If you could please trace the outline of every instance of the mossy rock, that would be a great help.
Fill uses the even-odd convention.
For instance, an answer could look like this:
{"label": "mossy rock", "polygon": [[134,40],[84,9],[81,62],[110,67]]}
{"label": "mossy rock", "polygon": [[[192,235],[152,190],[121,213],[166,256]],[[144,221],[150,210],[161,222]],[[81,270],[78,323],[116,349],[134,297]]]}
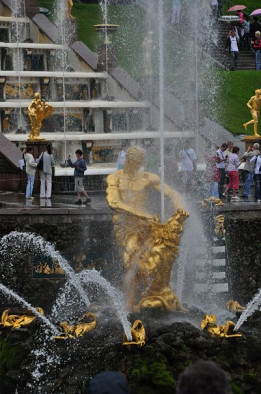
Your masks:
{"label": "mossy rock", "polygon": [[8,341],[8,337],[7,337],[1,341],[0,342],[0,378],[1,380],[5,378],[6,373],[11,370],[15,370],[19,368],[22,364],[25,358],[25,352],[24,348],[20,345],[14,346],[16,345],[11,345]]}

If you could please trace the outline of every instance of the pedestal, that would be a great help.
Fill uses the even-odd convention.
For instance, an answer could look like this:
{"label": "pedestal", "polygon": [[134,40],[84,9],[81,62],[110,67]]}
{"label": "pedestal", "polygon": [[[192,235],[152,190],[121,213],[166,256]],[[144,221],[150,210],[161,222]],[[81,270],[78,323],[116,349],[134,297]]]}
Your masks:
{"label": "pedestal", "polygon": [[[100,71],[106,71],[107,67],[109,68],[107,69],[112,69],[117,66],[117,49],[115,45],[111,44],[102,44],[98,49],[98,65],[97,70]],[[107,66],[106,68],[106,64],[107,62]]]}
{"label": "pedestal", "polygon": [[261,136],[246,136],[244,137],[245,145],[245,150],[246,152],[249,146],[253,146],[254,143],[259,143],[261,147]]}

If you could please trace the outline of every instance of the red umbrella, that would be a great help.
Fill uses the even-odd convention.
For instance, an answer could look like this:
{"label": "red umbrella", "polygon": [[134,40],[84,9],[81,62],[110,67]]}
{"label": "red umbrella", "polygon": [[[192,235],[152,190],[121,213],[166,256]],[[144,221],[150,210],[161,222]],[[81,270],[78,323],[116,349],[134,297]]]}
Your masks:
{"label": "red umbrella", "polygon": [[228,9],[228,12],[233,12],[242,10],[246,8],[246,6],[242,5],[236,5]]}
{"label": "red umbrella", "polygon": [[250,16],[259,15],[261,14],[261,9],[257,9],[253,11],[250,15]]}

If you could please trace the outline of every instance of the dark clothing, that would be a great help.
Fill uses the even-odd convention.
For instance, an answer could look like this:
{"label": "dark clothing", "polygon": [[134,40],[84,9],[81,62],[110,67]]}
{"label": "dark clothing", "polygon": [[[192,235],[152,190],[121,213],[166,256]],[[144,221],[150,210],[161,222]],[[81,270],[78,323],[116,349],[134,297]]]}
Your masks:
{"label": "dark clothing", "polygon": [[255,199],[257,200],[261,200],[261,174],[256,174],[254,175],[255,185]]}
{"label": "dark clothing", "polygon": [[87,168],[85,160],[83,158],[79,158],[81,159],[77,159],[74,163],[70,160],[72,159],[68,159],[68,161],[67,161],[69,166],[75,168],[74,171],[74,177],[80,178],[84,177],[84,172],[85,172]]}
{"label": "dark clothing", "polygon": [[89,394],[130,394],[128,383],[125,377],[117,372],[103,372],[98,374],[90,381],[89,390]]}
{"label": "dark clothing", "polygon": [[251,39],[254,39],[255,37],[255,32],[257,31],[261,31],[261,26],[258,22],[254,22],[250,24],[250,35]]}
{"label": "dark clothing", "polygon": [[218,170],[220,174],[220,178],[218,187],[219,189],[219,197],[221,198],[222,195],[224,191],[225,177],[225,169],[223,168],[218,168]]}

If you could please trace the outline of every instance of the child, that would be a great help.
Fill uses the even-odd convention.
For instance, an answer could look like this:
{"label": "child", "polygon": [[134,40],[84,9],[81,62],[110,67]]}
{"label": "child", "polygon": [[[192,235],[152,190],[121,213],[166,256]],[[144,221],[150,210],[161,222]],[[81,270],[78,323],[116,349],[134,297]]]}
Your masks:
{"label": "child", "polygon": [[[71,167],[75,168],[74,171],[75,183],[75,187],[78,194],[78,201],[75,202],[76,205],[80,205],[85,204],[85,205],[91,202],[91,200],[87,193],[84,189],[83,183],[84,173],[87,168],[86,163],[82,156],[83,152],[79,149],[75,152],[77,159],[73,164],[72,162],[69,155],[68,160],[68,165]],[[81,199],[81,193],[84,193],[83,194],[86,198],[85,202],[83,203]]]}

